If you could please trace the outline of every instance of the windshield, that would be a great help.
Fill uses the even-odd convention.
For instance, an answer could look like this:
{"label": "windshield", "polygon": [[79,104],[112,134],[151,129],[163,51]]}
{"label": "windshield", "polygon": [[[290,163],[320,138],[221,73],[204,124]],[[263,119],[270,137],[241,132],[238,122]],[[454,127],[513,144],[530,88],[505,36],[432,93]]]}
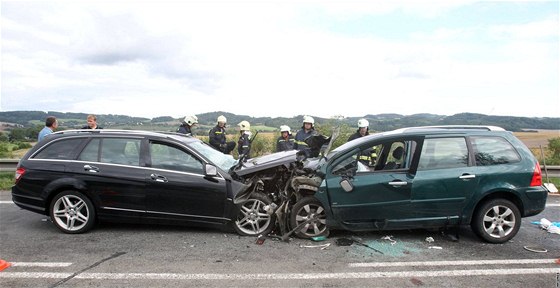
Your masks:
{"label": "windshield", "polygon": [[196,151],[207,159],[213,164],[225,171],[228,171],[232,166],[236,164],[237,160],[234,159],[232,155],[222,153],[214,149],[201,141],[199,142],[192,142],[188,144]]}

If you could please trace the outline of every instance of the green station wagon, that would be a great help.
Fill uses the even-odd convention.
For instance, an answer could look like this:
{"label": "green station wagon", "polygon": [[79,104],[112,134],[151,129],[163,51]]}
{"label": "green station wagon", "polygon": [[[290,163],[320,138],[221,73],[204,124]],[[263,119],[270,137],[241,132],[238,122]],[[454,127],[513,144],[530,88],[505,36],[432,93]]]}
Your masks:
{"label": "green station wagon", "polygon": [[[487,242],[502,243],[512,239],[517,233],[521,224],[521,218],[535,215],[544,210],[548,191],[542,185],[542,177],[539,164],[527,147],[510,132],[498,127],[478,126],[441,126],[408,128],[362,137],[344,144],[316,161],[311,160],[305,165],[323,178],[316,192],[304,205],[296,205],[300,210],[294,211],[302,222],[312,216],[327,221],[314,221],[299,235],[310,236],[328,233],[328,229],[341,229],[356,231],[386,230],[470,225],[475,233]],[[370,155],[369,160],[365,161],[363,155]]]}

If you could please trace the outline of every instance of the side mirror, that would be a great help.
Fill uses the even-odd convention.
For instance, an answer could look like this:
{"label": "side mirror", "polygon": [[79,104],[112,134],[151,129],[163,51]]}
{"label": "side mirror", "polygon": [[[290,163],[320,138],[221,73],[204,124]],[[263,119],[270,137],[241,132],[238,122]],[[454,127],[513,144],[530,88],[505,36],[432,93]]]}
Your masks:
{"label": "side mirror", "polygon": [[209,177],[213,177],[217,176],[217,168],[214,166],[210,164],[205,164],[205,168],[204,166],[205,172],[205,176]]}
{"label": "side mirror", "polygon": [[351,181],[347,179],[344,179],[340,181],[340,185],[345,192],[352,192],[353,190],[353,185]]}

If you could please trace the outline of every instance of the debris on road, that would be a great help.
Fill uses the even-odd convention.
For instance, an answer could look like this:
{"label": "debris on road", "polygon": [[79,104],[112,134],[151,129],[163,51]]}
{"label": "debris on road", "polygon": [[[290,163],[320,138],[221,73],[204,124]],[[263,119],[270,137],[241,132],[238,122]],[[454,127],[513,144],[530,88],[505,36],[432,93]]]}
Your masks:
{"label": "debris on road", "polygon": [[321,248],[319,249],[324,250],[328,248],[331,244],[332,243],[325,243],[327,244],[315,245],[300,245],[300,248]]}
{"label": "debris on road", "polygon": [[537,253],[544,253],[548,252],[547,249],[542,248],[538,247],[530,246],[524,246],[523,248],[529,251]]}
{"label": "debris on road", "polygon": [[435,242],[434,238],[432,237],[427,237],[426,236],[425,241],[429,243]]}
{"label": "debris on road", "polygon": [[383,237],[380,239],[385,240],[389,240],[391,245],[394,245],[398,242],[395,240],[391,238],[394,236],[390,236],[388,235]]}
{"label": "debris on road", "polygon": [[546,219],[547,218],[543,218],[539,221],[531,222],[534,224],[540,225],[542,229],[546,230],[547,232],[556,234],[560,234],[560,222],[552,222]]}
{"label": "debris on road", "polygon": [[325,236],[318,236],[310,238],[312,239],[312,240],[317,242],[324,241],[327,239]]}
{"label": "debris on road", "polygon": [[428,249],[434,249],[441,250],[444,249],[440,246],[429,246]]}

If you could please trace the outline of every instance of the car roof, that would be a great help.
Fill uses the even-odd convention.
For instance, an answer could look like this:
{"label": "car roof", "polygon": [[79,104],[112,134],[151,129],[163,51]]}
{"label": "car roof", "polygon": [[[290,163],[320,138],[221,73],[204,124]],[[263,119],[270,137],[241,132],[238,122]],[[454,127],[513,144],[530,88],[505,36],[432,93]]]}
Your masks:
{"label": "car roof", "polygon": [[68,130],[58,131],[50,135],[60,137],[56,137],[58,138],[66,136],[87,135],[87,134],[94,135],[122,136],[139,136],[146,137],[144,136],[152,137],[169,138],[185,142],[189,142],[198,141],[198,139],[194,137],[180,133],[160,131],[131,130],[107,129],[80,129],[78,130]]}
{"label": "car roof", "polygon": [[503,132],[507,130],[497,126],[469,125],[442,125],[440,126],[426,126],[410,127],[372,134],[355,139],[340,146],[334,150],[342,151],[352,147],[360,146],[361,144],[370,141],[368,140],[397,136],[420,136],[432,134],[468,133],[471,132]]}

